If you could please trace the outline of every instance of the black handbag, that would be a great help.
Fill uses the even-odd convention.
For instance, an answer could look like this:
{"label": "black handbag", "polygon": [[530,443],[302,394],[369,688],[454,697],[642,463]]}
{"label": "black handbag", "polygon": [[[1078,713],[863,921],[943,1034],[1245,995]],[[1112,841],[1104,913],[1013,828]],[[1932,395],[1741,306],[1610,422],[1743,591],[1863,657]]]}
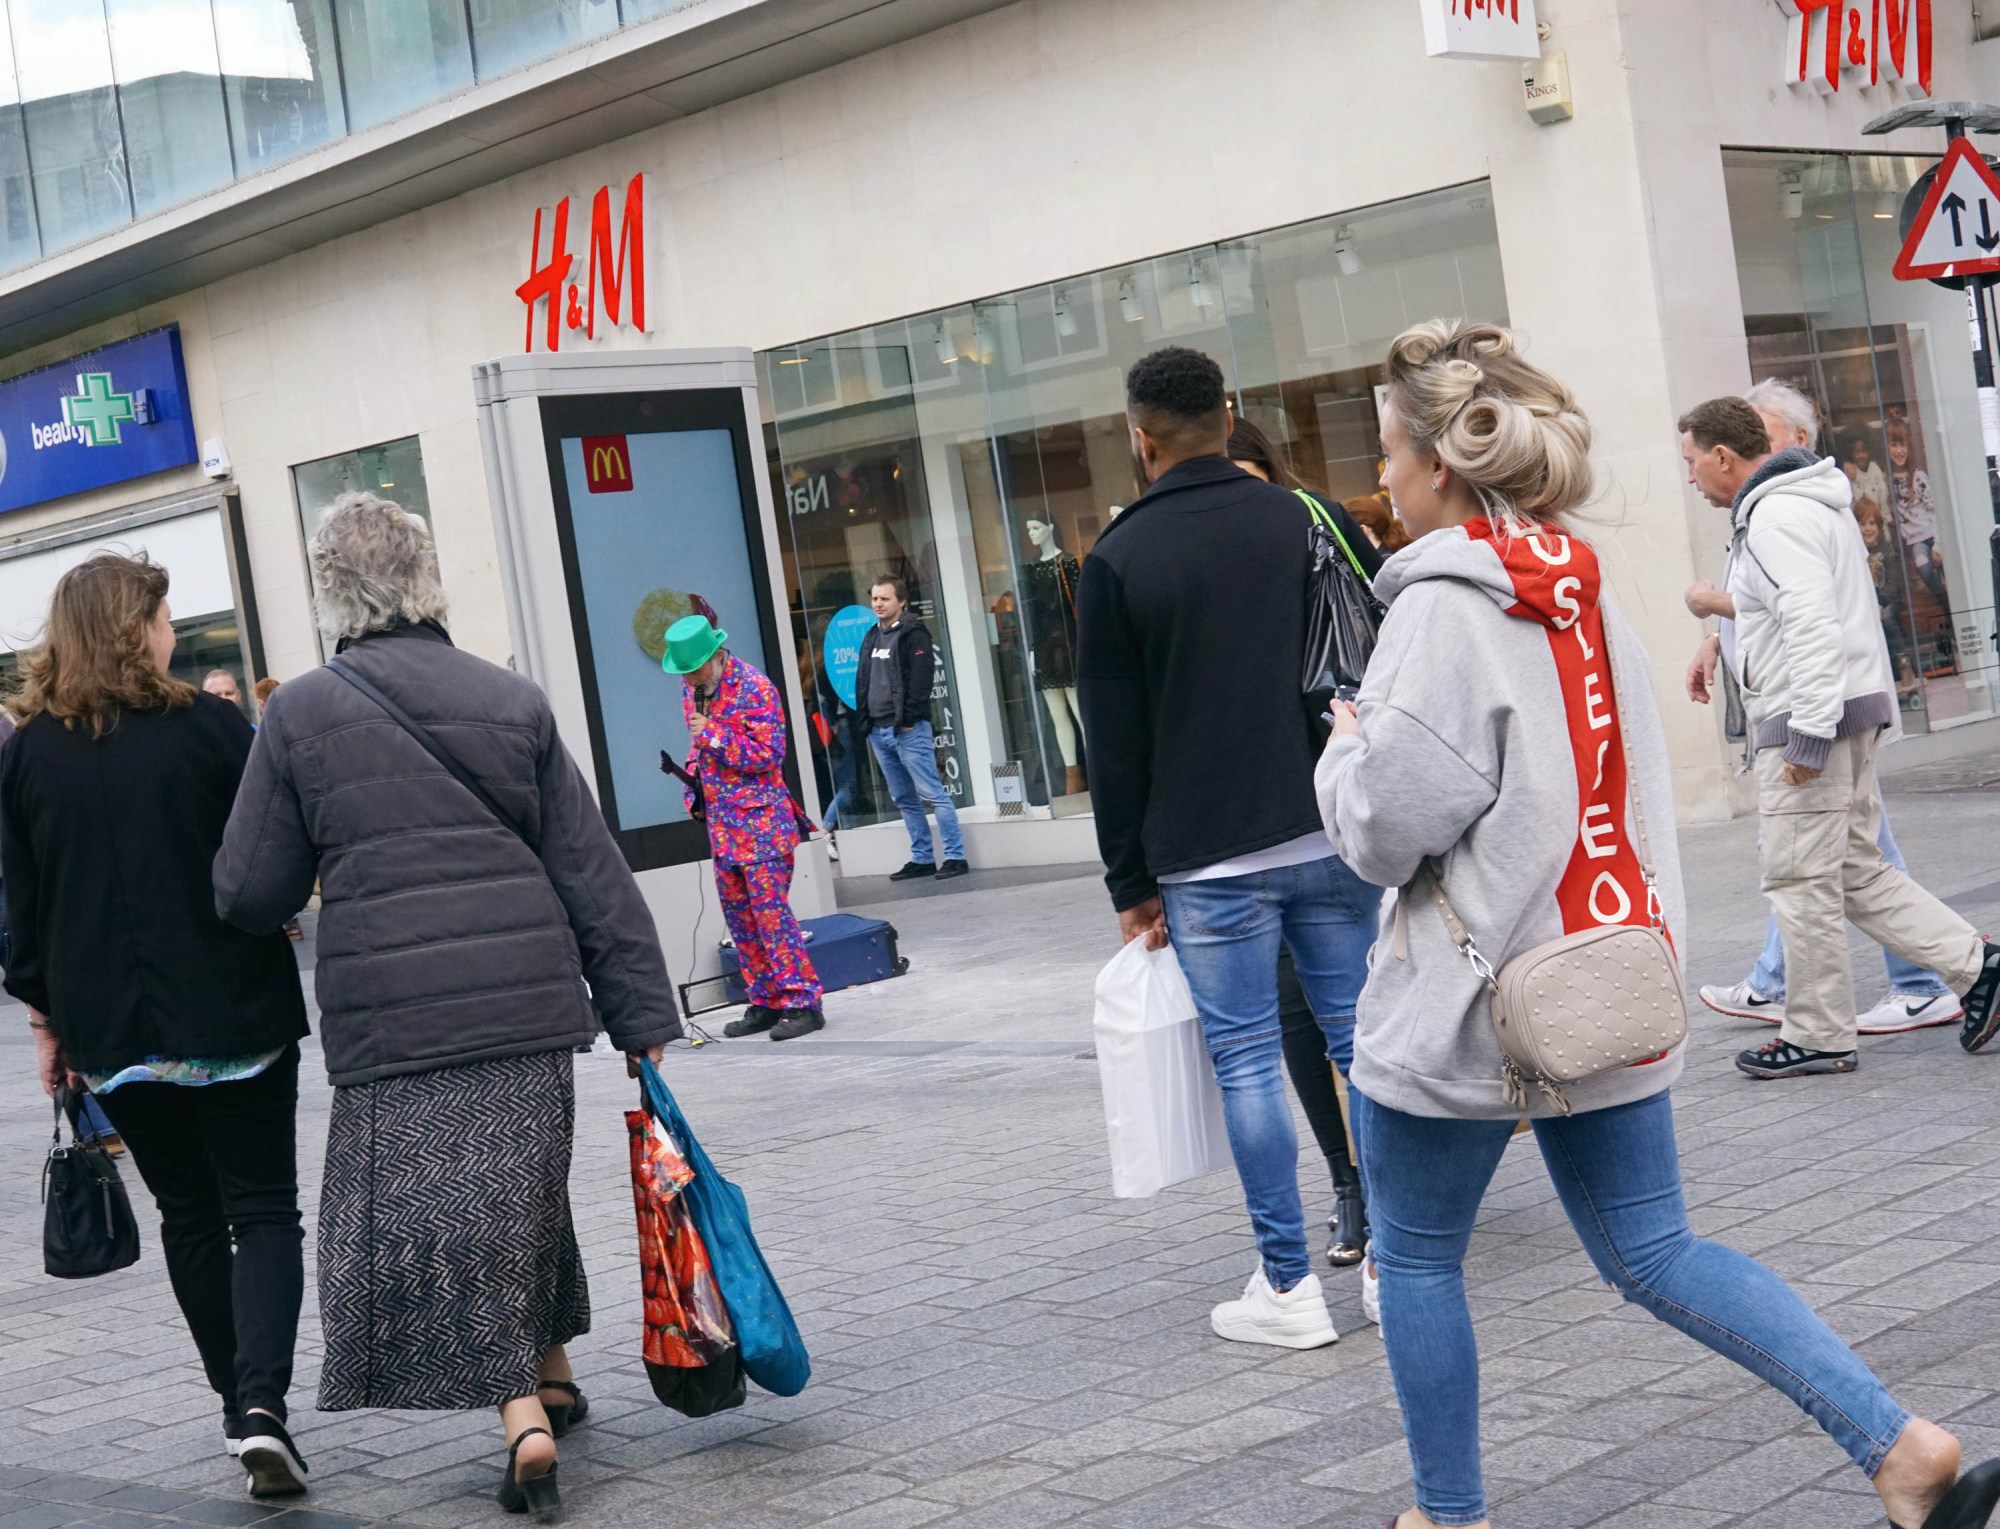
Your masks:
{"label": "black handbag", "polygon": [[1325,508],[1307,491],[1296,492],[1311,510],[1310,545],[1312,562],[1308,580],[1306,641],[1301,686],[1302,701],[1316,745],[1323,745],[1331,731],[1322,718],[1336,697],[1350,699],[1360,686],[1376,642],[1384,612],[1354,552]]}
{"label": "black handbag", "polygon": [[[77,1129],[78,1100],[65,1085],[55,1090],[55,1122],[52,1146],[43,1174],[45,1272],[58,1278],[86,1278],[132,1266],[140,1256],[138,1226],[118,1170],[102,1146],[84,1140]],[[70,1120],[71,1145],[61,1143],[64,1116]]]}

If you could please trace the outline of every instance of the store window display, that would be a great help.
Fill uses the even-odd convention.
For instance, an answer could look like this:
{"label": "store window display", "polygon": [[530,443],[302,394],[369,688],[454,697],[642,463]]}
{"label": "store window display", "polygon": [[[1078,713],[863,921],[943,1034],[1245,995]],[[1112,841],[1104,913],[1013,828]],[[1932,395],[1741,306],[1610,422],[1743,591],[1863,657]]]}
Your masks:
{"label": "store window display", "polygon": [[1075,590],[1080,573],[1079,560],[1062,549],[1058,529],[1048,521],[1029,519],[1024,527],[1035,556],[1023,569],[1023,600],[1026,607],[1029,669],[1048,716],[1065,772],[1064,795],[1076,795],[1084,791],[1081,708],[1078,699],[1075,658],[1077,627]]}

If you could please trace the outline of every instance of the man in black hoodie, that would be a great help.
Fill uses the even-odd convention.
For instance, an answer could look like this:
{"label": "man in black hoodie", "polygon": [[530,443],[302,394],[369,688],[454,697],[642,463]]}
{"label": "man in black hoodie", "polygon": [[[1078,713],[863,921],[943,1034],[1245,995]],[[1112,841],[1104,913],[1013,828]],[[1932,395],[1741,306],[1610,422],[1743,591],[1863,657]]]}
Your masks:
{"label": "man in black hoodie", "polygon": [[1083,565],[1079,585],[1079,673],[1084,729],[1091,740],[1095,825],[1124,939],[1174,945],[1201,1016],[1262,1261],[1242,1299],[1217,1306],[1211,1324],[1223,1338],[1305,1349],[1336,1339],[1307,1247],[1297,1179],[1297,1140],[1282,1082],[1276,972],[1280,942],[1291,950],[1306,996],[1328,1034],[1351,1026],[1381,897],[1333,856],[1312,785],[1317,752],[1300,696],[1310,567],[1310,511],[1297,496],[1241,470],[1225,455],[1231,424],[1222,372],[1211,358],[1179,347],[1147,355],[1128,374],[1128,414],[1137,464],[1150,488],[1105,531]]}
{"label": "man in black hoodie", "polygon": [[[966,874],[969,869],[955,806],[938,772],[931,718],[931,702],[935,671],[935,641],[922,622],[906,613],[908,590],[900,575],[884,574],[871,587],[871,604],[879,623],[863,638],[856,680],[856,710],[865,720],[873,752],[911,839],[911,859],[889,878],[897,882],[929,877],[943,880]],[[944,859],[938,863],[926,808],[936,812]]]}

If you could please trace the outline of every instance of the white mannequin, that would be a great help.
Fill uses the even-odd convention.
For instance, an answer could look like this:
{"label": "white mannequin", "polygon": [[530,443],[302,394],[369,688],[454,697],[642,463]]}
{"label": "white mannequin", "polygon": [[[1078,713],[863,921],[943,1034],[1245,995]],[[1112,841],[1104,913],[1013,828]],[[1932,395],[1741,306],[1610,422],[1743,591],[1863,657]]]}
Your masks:
{"label": "white mannequin", "polygon": [[[1079,741],[1082,731],[1080,704],[1076,686],[1042,689],[1060,755],[1066,770],[1065,794],[1075,794],[1083,789],[1079,761]],[[1064,556],[1052,523],[1031,518],[1024,523],[1028,539],[1037,548],[1042,562],[1053,562]],[[1034,655],[1031,649],[1028,656],[1031,682],[1034,674]]]}

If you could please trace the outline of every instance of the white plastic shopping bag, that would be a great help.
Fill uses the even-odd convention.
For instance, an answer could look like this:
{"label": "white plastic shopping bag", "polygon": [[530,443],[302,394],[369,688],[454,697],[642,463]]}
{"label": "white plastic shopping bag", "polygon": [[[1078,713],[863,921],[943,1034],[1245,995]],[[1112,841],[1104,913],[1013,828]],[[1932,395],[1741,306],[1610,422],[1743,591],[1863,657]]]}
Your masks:
{"label": "white plastic shopping bag", "polygon": [[1231,1164],[1220,1093],[1187,981],[1171,946],[1149,952],[1143,937],[1127,943],[1096,979],[1094,1029],[1111,1155],[1114,1196],[1139,1199]]}

